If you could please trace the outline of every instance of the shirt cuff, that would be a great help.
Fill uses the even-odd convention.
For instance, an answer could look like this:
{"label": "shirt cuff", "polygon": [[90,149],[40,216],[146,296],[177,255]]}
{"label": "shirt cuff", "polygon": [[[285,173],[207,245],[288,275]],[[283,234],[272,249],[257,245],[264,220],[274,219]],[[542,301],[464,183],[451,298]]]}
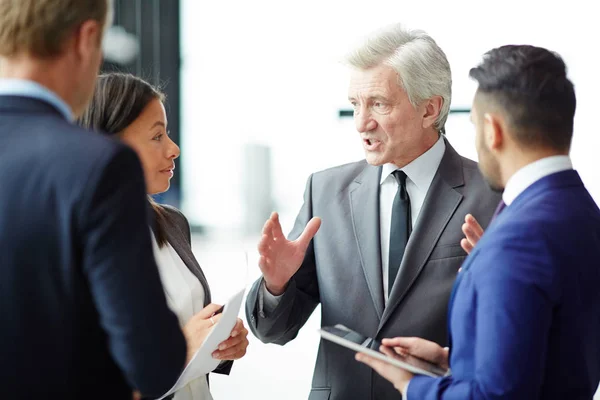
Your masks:
{"label": "shirt cuff", "polygon": [[266,284],[263,278],[258,296],[259,306],[258,312],[260,317],[264,318],[275,310],[281,301],[283,295],[276,296],[270,293],[266,287]]}

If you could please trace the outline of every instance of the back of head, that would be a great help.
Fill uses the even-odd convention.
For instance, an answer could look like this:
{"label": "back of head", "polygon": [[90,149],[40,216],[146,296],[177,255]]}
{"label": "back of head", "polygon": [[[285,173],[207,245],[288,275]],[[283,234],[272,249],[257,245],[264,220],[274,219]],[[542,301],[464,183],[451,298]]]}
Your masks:
{"label": "back of head", "polygon": [[21,54],[25,54],[39,58],[51,58],[59,55],[68,36],[86,20],[95,20],[103,24],[109,24],[110,0],[0,0],[0,57],[13,57]]}
{"label": "back of head", "polygon": [[573,85],[567,77],[566,65],[558,54],[543,48],[527,45],[507,45],[492,50],[486,53],[481,64],[470,71],[470,76],[479,83],[477,98],[486,107],[500,108],[511,127],[515,140],[523,147],[541,146],[561,152],[569,150],[573,133],[573,123],[576,104],[576,99]]}
{"label": "back of head", "polygon": [[450,109],[452,80],[450,66],[445,54],[433,39],[425,31],[405,29],[401,24],[394,24],[371,33],[363,42],[347,55],[345,60],[348,65],[354,68],[364,70],[381,65],[386,65],[394,69],[399,75],[399,84],[405,91],[412,105],[416,106],[425,100],[434,96],[441,96],[444,101],[434,127],[442,133]]}
{"label": "back of head", "polygon": [[118,73],[109,73],[98,77],[91,101],[78,122],[86,128],[114,135],[121,133],[125,128],[138,118],[144,109],[152,100],[157,99],[164,102],[164,95],[156,88],[142,79],[130,74]]}

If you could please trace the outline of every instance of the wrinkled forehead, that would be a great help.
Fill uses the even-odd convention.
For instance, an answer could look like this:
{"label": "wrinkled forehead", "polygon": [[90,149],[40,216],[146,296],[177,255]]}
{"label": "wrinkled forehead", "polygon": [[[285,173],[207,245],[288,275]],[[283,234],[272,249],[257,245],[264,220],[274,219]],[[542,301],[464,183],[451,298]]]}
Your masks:
{"label": "wrinkled forehead", "polygon": [[385,66],[379,66],[367,69],[353,69],[350,74],[350,79],[348,91],[349,98],[370,97],[374,96],[393,97],[399,93],[402,89],[399,83],[399,76],[391,67]]}

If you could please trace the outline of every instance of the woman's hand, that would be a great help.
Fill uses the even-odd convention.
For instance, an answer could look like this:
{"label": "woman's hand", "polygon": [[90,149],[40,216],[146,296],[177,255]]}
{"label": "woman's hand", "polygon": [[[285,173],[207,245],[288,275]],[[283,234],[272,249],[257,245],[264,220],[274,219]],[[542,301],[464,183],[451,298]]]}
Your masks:
{"label": "woman's hand", "polygon": [[220,318],[222,314],[214,315],[213,314],[220,309],[220,305],[214,304],[209,304],[199,312],[192,317],[186,324],[183,329],[183,331],[187,344],[187,353],[186,366],[195,353],[202,344],[209,333]]}
{"label": "woman's hand", "polygon": [[224,360],[236,360],[242,358],[246,353],[249,342],[247,338],[248,330],[245,328],[242,320],[238,319],[236,324],[231,332],[230,337],[220,344],[217,351],[213,352],[212,356],[217,359]]}

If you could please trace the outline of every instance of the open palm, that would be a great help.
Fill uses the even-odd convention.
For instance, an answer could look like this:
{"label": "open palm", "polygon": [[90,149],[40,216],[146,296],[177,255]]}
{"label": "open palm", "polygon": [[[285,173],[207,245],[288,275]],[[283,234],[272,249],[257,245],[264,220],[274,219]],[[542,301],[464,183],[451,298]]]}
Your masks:
{"label": "open palm", "polygon": [[301,265],[310,242],[320,227],[321,221],[318,217],[313,218],[309,221],[300,237],[293,241],[288,240],[283,234],[277,213],[273,213],[263,227],[263,234],[258,246],[260,257],[259,262],[259,266],[263,274],[267,288],[272,294],[277,295],[283,293],[291,277],[297,272]]}

